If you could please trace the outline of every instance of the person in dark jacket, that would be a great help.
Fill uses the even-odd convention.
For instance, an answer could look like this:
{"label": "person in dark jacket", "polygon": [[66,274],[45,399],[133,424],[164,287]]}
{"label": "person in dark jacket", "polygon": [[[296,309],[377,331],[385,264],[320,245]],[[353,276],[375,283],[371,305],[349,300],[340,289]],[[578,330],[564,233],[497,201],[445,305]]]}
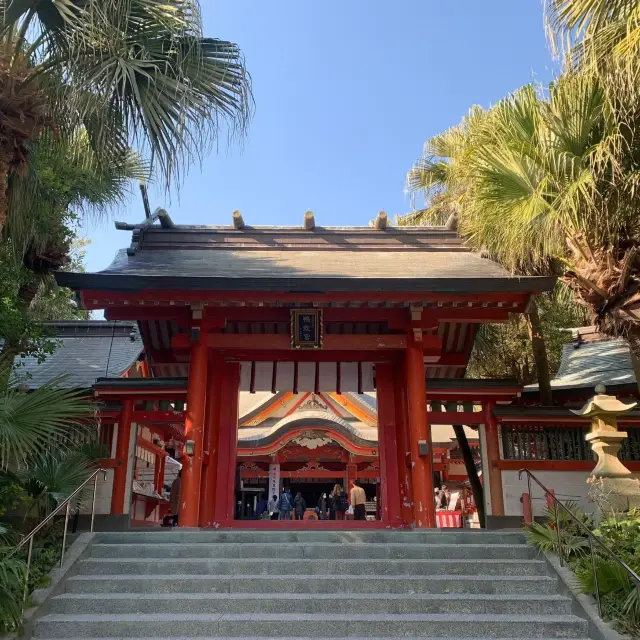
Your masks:
{"label": "person in dark jacket", "polygon": [[259,500],[257,504],[255,518],[261,520],[259,519],[264,519],[265,515],[268,511],[268,503],[266,499],[264,494],[261,494]]}
{"label": "person in dark jacket", "polygon": [[326,493],[322,493],[318,501],[317,506],[317,510],[320,520],[325,520],[327,516],[328,502]]}
{"label": "person in dark jacket", "polygon": [[348,500],[345,492],[340,484],[336,484],[329,497],[330,520],[343,520],[345,512],[348,510]]}
{"label": "person in dark jacket", "polygon": [[303,520],[306,507],[306,503],[300,492],[297,492],[296,497],[295,495],[294,502],[295,520]]}
{"label": "person in dark jacket", "polygon": [[285,487],[279,501],[279,520],[291,520],[291,513],[294,509],[294,503],[292,495],[289,488]]}

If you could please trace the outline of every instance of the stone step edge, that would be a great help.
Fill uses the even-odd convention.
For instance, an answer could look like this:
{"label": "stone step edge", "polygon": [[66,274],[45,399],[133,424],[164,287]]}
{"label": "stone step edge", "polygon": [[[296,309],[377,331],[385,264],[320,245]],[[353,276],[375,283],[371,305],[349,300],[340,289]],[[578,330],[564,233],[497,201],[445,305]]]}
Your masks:
{"label": "stone step edge", "polygon": [[[476,564],[535,565],[545,564],[544,559],[530,558],[508,558],[504,559],[488,558],[452,558],[416,558],[412,559],[402,558],[339,558],[340,563],[350,562],[360,564],[402,563],[449,564]],[[268,563],[283,564],[291,564],[292,560],[300,560],[300,558],[215,558],[209,557],[159,558],[135,557],[126,559],[129,564],[155,563],[168,564],[180,563],[181,564],[211,562],[218,564],[246,563],[263,565]],[[124,558],[96,558],[90,557],[79,562],[85,564],[93,563],[100,564],[122,564]],[[323,558],[305,559],[305,563],[327,563],[327,559]]]}
{"label": "stone step edge", "polygon": [[179,580],[232,580],[236,581],[256,579],[273,581],[310,580],[364,580],[369,581],[375,579],[416,581],[434,580],[485,581],[536,581],[557,582],[557,577],[541,575],[528,576],[492,575],[441,574],[429,575],[383,574],[311,574],[293,575],[245,574],[164,574],[138,575],[134,574],[90,574],[71,576],[68,581],[90,581],[107,580],[114,581],[137,580],[156,580],[172,582]]}
{"label": "stone step edge", "polygon": [[556,594],[511,594],[419,593],[400,594],[396,593],[363,593],[329,594],[322,593],[312,594],[290,593],[276,593],[271,595],[262,593],[200,593],[194,594],[170,593],[136,593],[122,592],[105,594],[95,593],[83,594],[65,593],[54,596],[52,600],[109,600],[113,601],[118,600],[222,600],[308,600],[311,594],[315,600],[446,600],[494,601],[505,602],[511,601],[518,602],[538,601],[542,602],[571,601],[569,597]]}
{"label": "stone step edge", "polygon": [[[471,548],[475,549],[480,548],[484,549],[489,548],[505,549],[518,548],[534,548],[525,542],[519,543],[487,543],[483,544],[477,543],[462,544],[458,543],[435,543],[429,542],[425,543],[415,542],[375,542],[347,542],[347,546],[378,547],[391,547],[432,548],[436,547],[449,548],[454,547]],[[258,547],[282,547],[283,540],[269,542],[243,542],[239,541],[227,542],[199,542],[185,543],[184,546],[203,547],[224,547],[235,546]],[[120,543],[96,542],[91,547],[108,548],[121,548],[125,547],[146,548],[157,547],[161,548],[167,545],[152,542],[134,543]],[[335,547],[336,543],[317,541],[301,541],[294,544],[307,547]]]}
{"label": "stone step edge", "polygon": [[[197,636],[198,640],[273,640],[274,636]],[[363,637],[349,636],[347,640],[408,640],[407,636],[389,637],[380,638],[371,636]],[[441,637],[429,636],[429,640],[489,640],[485,637],[480,638],[463,636],[453,637],[449,636],[445,637]],[[278,636],[290,640],[336,640],[336,637],[330,637],[286,636]],[[74,640],[114,640],[114,637],[94,637],[74,636]],[[117,640],[158,640],[157,636],[137,636],[133,638],[122,637]],[[192,636],[187,637],[181,636],[164,636],[162,640],[193,640]],[[38,640],[60,640],[60,638],[55,638],[38,637]],[[522,638],[500,638],[500,640],[527,640]],[[573,638],[570,640],[591,640],[588,638]],[[538,638],[535,640],[559,640],[556,638],[552,639]],[[416,636],[420,638],[426,638],[426,636]]]}
{"label": "stone step edge", "polygon": [[[110,623],[117,622],[143,622],[218,621],[229,621],[302,622],[327,621],[327,614],[249,614],[208,614],[146,613],[144,614],[48,614],[38,619],[38,622],[59,622],[63,623],[100,622]],[[536,623],[588,623],[585,619],[570,614],[560,615],[479,614],[413,614],[332,614],[331,620],[337,622],[348,622],[352,621],[369,622],[383,621],[388,622],[501,622]]]}

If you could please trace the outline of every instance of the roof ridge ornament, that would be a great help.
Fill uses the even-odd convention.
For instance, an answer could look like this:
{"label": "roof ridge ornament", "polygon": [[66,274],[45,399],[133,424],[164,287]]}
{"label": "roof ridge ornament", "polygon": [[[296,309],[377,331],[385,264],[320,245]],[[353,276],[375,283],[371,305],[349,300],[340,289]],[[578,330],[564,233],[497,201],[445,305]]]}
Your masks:
{"label": "roof ridge ornament", "polygon": [[245,226],[242,214],[239,210],[235,210],[232,214],[233,225],[236,230],[242,230]]}
{"label": "roof ridge ornament", "polygon": [[315,220],[314,213],[311,211],[306,211],[304,215],[303,221],[303,225],[304,229],[310,231],[314,230],[316,225]]}
{"label": "roof ridge ornament", "polygon": [[373,227],[378,230],[383,230],[387,229],[388,223],[388,218],[387,214],[384,210],[380,210],[377,216],[373,222]]}

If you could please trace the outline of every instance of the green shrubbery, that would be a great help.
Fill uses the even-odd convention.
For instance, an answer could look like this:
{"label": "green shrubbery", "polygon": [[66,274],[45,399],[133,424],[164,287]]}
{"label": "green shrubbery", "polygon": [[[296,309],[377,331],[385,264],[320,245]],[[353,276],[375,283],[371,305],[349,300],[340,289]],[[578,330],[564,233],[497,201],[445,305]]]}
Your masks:
{"label": "green shrubbery", "polygon": [[[582,592],[595,596],[596,589],[589,542],[585,532],[559,508],[557,521],[551,508],[547,511],[545,524],[533,523],[526,527],[525,532],[529,541],[543,551],[558,552],[558,520],[560,525],[560,534],[563,556],[576,575],[577,584]],[[594,544],[595,564],[603,617],[606,621],[612,621],[618,630],[640,638],[640,594],[634,582],[619,564]],[[626,513],[613,515],[602,520],[595,530],[591,518],[568,502],[567,507],[571,509],[584,524],[591,529],[613,553],[638,574],[640,574],[640,511],[632,510]]]}

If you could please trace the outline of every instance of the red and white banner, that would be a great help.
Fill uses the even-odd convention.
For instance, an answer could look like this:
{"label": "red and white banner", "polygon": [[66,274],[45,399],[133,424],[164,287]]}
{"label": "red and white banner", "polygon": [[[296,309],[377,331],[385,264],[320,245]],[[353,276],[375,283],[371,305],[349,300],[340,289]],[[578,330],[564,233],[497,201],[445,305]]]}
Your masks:
{"label": "red and white banner", "polygon": [[463,528],[462,511],[454,511],[438,510],[436,513],[436,522],[438,528]]}

